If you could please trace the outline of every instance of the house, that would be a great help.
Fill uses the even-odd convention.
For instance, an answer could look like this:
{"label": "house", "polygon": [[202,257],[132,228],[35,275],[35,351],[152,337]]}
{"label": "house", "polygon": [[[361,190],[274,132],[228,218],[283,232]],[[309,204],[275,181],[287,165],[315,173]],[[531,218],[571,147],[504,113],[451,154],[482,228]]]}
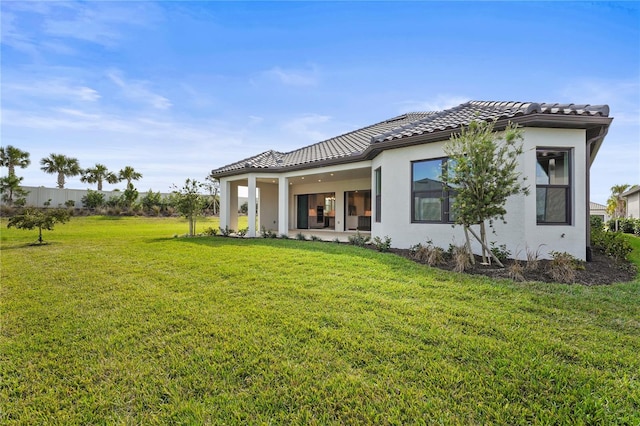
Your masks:
{"label": "house", "polygon": [[[540,251],[545,257],[552,251],[567,252],[580,259],[589,258],[589,171],[611,123],[608,106],[519,102],[470,101],[445,111],[408,113],[286,153],[271,150],[213,170],[211,176],[219,179],[221,188],[221,227],[237,228],[237,186],[248,186],[249,206],[249,236],[255,236],[262,227],[286,234],[293,230],[329,230],[337,234],[358,230],[380,237],[389,236],[394,247],[405,248],[429,240],[441,247],[464,244],[464,233],[460,226],[453,226],[449,207],[452,200],[438,179],[445,160],[443,147],[453,133],[474,120],[496,120],[496,130],[504,129],[510,121],[523,128],[523,152],[519,162],[519,172],[528,179],[531,191],[529,196],[511,197],[507,202],[506,224],[496,223],[489,240],[506,246],[510,252],[524,258],[526,248]],[[259,206],[256,201],[257,190],[260,194]],[[479,244],[472,249],[480,252]]]}
{"label": "house", "polygon": [[598,203],[592,202],[590,202],[590,216],[594,216],[599,217],[603,220],[603,224],[609,221],[611,217],[610,216],[606,211],[607,207],[604,205]]}
{"label": "house", "polygon": [[625,199],[626,205],[626,218],[640,218],[640,185],[635,185],[620,195]]}

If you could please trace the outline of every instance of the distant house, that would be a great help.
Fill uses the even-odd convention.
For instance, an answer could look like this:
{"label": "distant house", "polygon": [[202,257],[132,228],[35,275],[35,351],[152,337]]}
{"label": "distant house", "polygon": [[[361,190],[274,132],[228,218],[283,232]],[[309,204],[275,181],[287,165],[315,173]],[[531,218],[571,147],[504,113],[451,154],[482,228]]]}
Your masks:
{"label": "distant house", "polygon": [[625,199],[626,203],[626,218],[640,218],[640,185],[635,185],[625,192],[621,194],[621,197]]}
{"label": "distant house", "polygon": [[[212,176],[221,179],[221,226],[237,229],[237,186],[247,186],[249,197],[249,236],[253,236],[263,226],[283,234],[300,230],[327,231],[339,234],[357,230],[381,237],[390,236],[394,247],[405,248],[429,240],[441,247],[465,242],[461,226],[452,227],[451,203],[454,194],[447,192],[438,177],[447,160],[443,148],[449,137],[474,120],[496,120],[496,130],[503,130],[510,121],[523,127],[524,152],[520,158],[519,172],[528,178],[531,191],[529,196],[511,197],[507,203],[507,224],[497,223],[490,239],[523,257],[525,247],[539,249],[545,256],[551,251],[567,252],[580,259],[587,259],[589,251],[589,170],[611,124],[608,106],[511,102],[472,101],[444,111],[408,113],[286,153],[271,150],[213,170]],[[260,194],[259,205],[255,195],[259,188]]]}
{"label": "distant house", "polygon": [[604,205],[598,203],[592,202],[590,202],[590,215],[593,216],[599,217],[604,221],[602,222],[606,222],[610,219],[610,215],[609,215],[606,210],[608,208]]}

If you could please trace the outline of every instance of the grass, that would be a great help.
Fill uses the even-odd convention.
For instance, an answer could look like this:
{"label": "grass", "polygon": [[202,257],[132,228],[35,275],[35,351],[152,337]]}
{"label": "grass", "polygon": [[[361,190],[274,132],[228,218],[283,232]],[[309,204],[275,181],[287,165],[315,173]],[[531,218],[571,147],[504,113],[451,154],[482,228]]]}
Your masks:
{"label": "grass", "polygon": [[[183,219],[75,218],[43,236],[52,244],[32,248],[33,232],[10,229],[2,221],[1,244],[0,424],[406,424],[640,424],[640,281],[600,287],[497,281],[436,270],[392,255],[347,245],[274,239],[172,238],[188,229]],[[634,239],[634,260],[640,264],[638,239]],[[205,220],[197,228],[217,227],[216,222]]]}

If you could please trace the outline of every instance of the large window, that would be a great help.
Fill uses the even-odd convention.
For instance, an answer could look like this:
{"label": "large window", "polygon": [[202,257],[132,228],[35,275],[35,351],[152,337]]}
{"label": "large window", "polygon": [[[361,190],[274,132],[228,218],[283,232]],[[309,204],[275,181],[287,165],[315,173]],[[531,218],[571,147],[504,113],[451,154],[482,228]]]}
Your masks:
{"label": "large window", "polygon": [[441,222],[448,223],[454,220],[453,214],[450,213],[450,208],[452,204],[454,195],[452,191],[447,189],[441,180],[441,176],[446,170],[448,159],[445,158],[438,159],[412,162],[412,222]]}
{"label": "large window", "polygon": [[536,182],[536,212],[538,224],[571,224],[571,151],[567,149],[543,148],[537,148]]}
{"label": "large window", "polygon": [[381,222],[381,189],[382,185],[381,178],[382,180],[381,168],[377,168],[374,172],[375,182],[375,222]]}

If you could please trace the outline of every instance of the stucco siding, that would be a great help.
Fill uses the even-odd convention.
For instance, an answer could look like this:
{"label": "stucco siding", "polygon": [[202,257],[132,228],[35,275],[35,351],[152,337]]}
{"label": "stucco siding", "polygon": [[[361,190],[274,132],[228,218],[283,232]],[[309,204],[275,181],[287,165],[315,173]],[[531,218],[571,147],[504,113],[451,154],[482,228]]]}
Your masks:
{"label": "stucco siding", "polygon": [[[512,255],[525,259],[527,248],[540,251],[547,258],[551,251],[567,252],[580,259],[585,259],[586,242],[585,219],[586,214],[585,161],[585,130],[528,128],[523,130],[523,151],[518,169],[527,179],[531,195],[511,197],[507,202],[506,224],[496,221],[488,237],[489,241],[495,241],[498,245],[505,244]],[[411,162],[416,161],[444,157],[444,142],[433,143],[384,151],[372,161],[372,171],[381,166],[382,174],[382,223],[373,222],[372,236],[390,236],[394,247],[404,248],[430,240],[436,245],[446,249],[450,244],[461,245],[465,241],[462,227],[444,223],[411,223]],[[571,196],[572,208],[570,225],[537,225],[536,220],[536,147],[572,148],[572,164],[571,173],[572,191]],[[480,245],[473,243],[474,252],[480,252]]]}

